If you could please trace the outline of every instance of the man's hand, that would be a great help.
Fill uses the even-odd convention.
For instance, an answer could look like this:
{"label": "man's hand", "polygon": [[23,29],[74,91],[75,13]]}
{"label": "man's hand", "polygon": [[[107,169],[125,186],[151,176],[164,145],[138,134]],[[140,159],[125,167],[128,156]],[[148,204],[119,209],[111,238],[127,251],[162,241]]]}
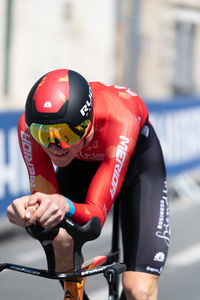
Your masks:
{"label": "man's hand", "polygon": [[46,228],[53,228],[62,221],[65,215],[69,210],[69,206],[67,201],[64,196],[57,194],[52,194],[50,195],[37,192],[33,195],[22,197],[13,201],[13,203],[8,207],[7,211],[7,215],[10,222],[20,226],[25,227],[37,222],[42,226]]}
{"label": "man's hand", "polygon": [[26,226],[30,225],[37,221],[42,226],[46,228],[52,228],[54,227],[62,221],[65,215],[69,210],[69,206],[67,201],[65,197],[59,194],[52,194],[50,195],[42,193],[37,192],[31,196],[28,205],[30,206],[34,206],[37,204],[39,205],[37,209],[26,224]]}
{"label": "man's hand", "polygon": [[33,205],[29,205],[29,202],[31,198],[31,195],[28,195],[14,200],[11,205],[8,206],[7,211],[7,216],[10,222],[14,224],[22,227],[26,227],[27,226],[26,224],[27,222],[33,214],[34,214],[38,207],[38,204]]}

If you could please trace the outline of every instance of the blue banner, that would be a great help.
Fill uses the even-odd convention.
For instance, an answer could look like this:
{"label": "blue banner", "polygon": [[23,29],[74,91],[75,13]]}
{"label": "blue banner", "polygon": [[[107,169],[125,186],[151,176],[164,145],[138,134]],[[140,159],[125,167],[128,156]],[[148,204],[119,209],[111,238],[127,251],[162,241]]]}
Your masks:
{"label": "blue banner", "polygon": [[24,163],[22,157],[18,143],[17,130],[17,126],[18,120],[22,113],[23,112],[0,112],[0,143],[1,147],[0,154],[0,216],[5,215],[7,206],[16,198],[25,194],[29,192],[29,187],[28,174]]}
{"label": "blue banner", "polygon": [[200,166],[200,145],[199,141],[200,133],[200,101],[194,100],[191,98],[186,101],[179,101],[175,100],[166,102],[146,102],[147,106],[150,112],[150,120],[154,127],[160,140],[162,147],[167,168],[168,175],[176,175],[182,172],[184,172]]}

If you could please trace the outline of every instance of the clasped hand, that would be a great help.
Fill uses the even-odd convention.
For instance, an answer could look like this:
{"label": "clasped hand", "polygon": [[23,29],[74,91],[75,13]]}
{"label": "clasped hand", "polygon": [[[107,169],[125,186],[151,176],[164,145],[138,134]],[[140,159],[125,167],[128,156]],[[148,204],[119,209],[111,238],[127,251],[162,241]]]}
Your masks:
{"label": "clasped hand", "polygon": [[67,201],[66,201],[65,197],[59,194],[52,194],[50,195],[42,193],[37,192],[37,193],[19,198],[15,199],[7,209],[7,216],[10,222],[16,225],[23,227],[29,226],[35,222],[37,222],[42,226],[49,229],[54,227],[62,221],[65,215],[69,210],[69,206]]}

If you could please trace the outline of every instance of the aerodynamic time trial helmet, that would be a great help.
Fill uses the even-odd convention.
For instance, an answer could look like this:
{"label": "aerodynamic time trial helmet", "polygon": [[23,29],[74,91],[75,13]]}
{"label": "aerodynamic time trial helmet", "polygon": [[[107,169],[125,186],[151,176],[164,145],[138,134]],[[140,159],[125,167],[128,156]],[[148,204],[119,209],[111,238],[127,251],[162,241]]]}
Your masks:
{"label": "aerodynamic time trial helmet", "polygon": [[26,101],[25,110],[25,121],[30,132],[34,139],[44,147],[48,147],[50,143],[55,143],[64,149],[80,143],[88,134],[91,128],[93,119],[93,97],[91,89],[86,79],[78,73],[74,71],[66,69],[58,69],[48,73],[40,78],[34,85],[30,91]]}

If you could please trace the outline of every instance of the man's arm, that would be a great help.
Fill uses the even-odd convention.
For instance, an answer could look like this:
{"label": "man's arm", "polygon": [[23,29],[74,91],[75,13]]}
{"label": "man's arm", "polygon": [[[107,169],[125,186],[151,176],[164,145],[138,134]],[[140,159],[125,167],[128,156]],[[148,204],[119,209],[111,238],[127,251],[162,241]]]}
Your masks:
{"label": "man's arm", "polygon": [[25,122],[25,118],[23,113],[18,123],[18,136],[21,152],[28,171],[31,193],[39,192],[49,194],[57,193],[59,192],[55,173],[54,168],[50,159],[42,148],[32,137],[29,132]]}
{"label": "man's arm", "polygon": [[91,183],[87,194],[85,204],[78,204],[73,202],[74,207],[73,212],[72,219],[79,224],[85,223],[93,216],[98,216],[100,219],[103,226],[108,213],[121,188],[130,160],[134,152],[139,132],[139,123],[137,118],[133,115],[131,121],[127,122],[122,119],[118,129],[115,126],[115,130],[107,127],[108,137],[107,136],[108,143],[105,147],[105,158],[96,173]]}

